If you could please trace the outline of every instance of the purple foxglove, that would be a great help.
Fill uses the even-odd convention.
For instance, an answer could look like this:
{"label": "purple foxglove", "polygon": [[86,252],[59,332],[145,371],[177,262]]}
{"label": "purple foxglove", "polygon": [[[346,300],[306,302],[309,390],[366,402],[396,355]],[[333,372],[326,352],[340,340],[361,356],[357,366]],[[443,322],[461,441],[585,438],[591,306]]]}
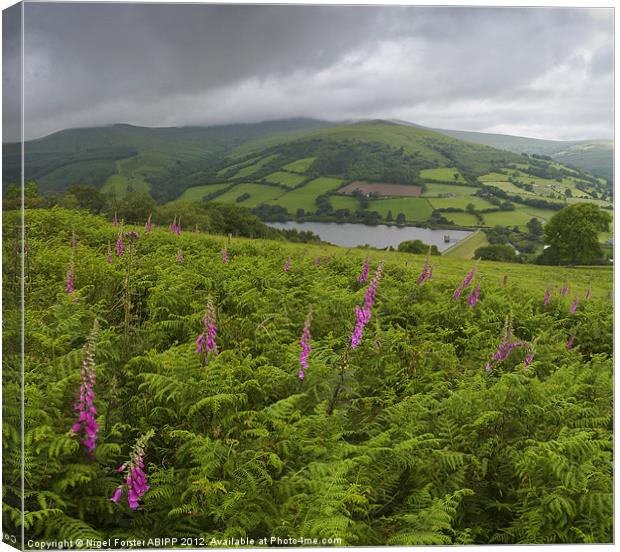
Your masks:
{"label": "purple foxglove", "polygon": [[311,317],[311,313],[308,313],[307,317],[306,317],[302,334],[300,341],[301,349],[299,363],[300,361],[300,368],[298,374],[299,378],[303,379],[308,368],[308,358],[311,351],[311,347],[310,343],[311,337],[310,329]]}
{"label": "purple foxglove", "polygon": [[176,260],[176,262],[181,264],[185,261],[183,253],[181,249],[179,249],[177,253]]}
{"label": "purple foxglove", "polygon": [[576,295],[573,303],[570,309],[570,315],[573,315],[575,312],[577,308],[578,304],[578,295],[577,297]]}
{"label": "purple foxglove", "polygon": [[550,301],[551,289],[548,287],[547,286],[544,298],[544,305],[548,305]]}
{"label": "purple foxglove", "polygon": [[118,472],[126,471],[125,481],[124,485],[118,486],[110,499],[117,504],[122,496],[124,488],[127,490],[127,499],[129,508],[136,510],[140,504],[140,500],[149,489],[147,478],[144,468],[144,461],[145,449],[150,439],[155,433],[152,429],[145,434],[138,438],[130,453],[130,460],[125,464],[118,468]]}
{"label": "purple foxglove", "polygon": [[470,290],[468,298],[468,303],[472,308],[476,306],[479,295],[480,288],[479,284],[477,284],[475,290]]}
{"label": "purple foxglove", "polygon": [[151,220],[152,216],[150,213],[149,216],[145,224],[145,233],[149,233],[151,232],[153,228],[153,224]]}
{"label": "purple foxglove", "polygon": [[287,273],[289,272],[291,265],[291,258],[289,257],[285,263],[284,267],[283,268],[284,272]]}
{"label": "purple foxglove", "polygon": [[590,298],[591,293],[591,289],[589,286],[587,289],[585,298],[588,299]]}
{"label": "purple foxglove", "polygon": [[417,282],[419,286],[426,280],[432,278],[432,267],[430,264],[430,248],[429,248],[423,268],[422,272],[419,277]]}
{"label": "purple foxglove", "polygon": [[575,334],[572,334],[569,338],[566,343],[566,348],[567,350],[571,350],[573,346],[573,342],[575,337]]}
{"label": "purple foxglove", "polygon": [[228,251],[226,247],[224,247],[222,251],[222,261],[224,265],[227,265],[228,261]]}
{"label": "purple foxglove", "polygon": [[82,441],[87,450],[87,456],[92,459],[96,444],[97,434],[99,427],[96,421],[96,408],[94,404],[95,395],[94,388],[96,380],[96,375],[94,355],[94,350],[99,327],[97,321],[95,321],[93,328],[85,344],[81,369],[81,374],[82,380],[79,391],[79,398],[74,405],[74,409],[78,414],[78,420],[72,427],[72,434],[83,433],[84,437]]}
{"label": "purple foxglove", "polygon": [[368,280],[369,274],[369,266],[370,266],[368,257],[366,257],[360,274],[356,280],[360,283],[364,283]]}
{"label": "purple foxglove", "polygon": [[74,263],[72,259],[69,264],[69,267],[67,272],[66,283],[66,292],[69,294],[73,293],[74,289]]}
{"label": "purple foxglove", "polygon": [[474,277],[476,271],[476,267],[473,267],[461,283],[455,290],[453,295],[455,300],[459,298],[463,291],[471,282]]}
{"label": "purple foxglove", "polygon": [[197,338],[196,344],[197,346],[196,353],[204,353],[204,359],[206,365],[208,362],[208,353],[213,350],[216,355],[218,353],[216,341],[215,340],[217,336],[216,315],[211,295],[209,295],[207,301],[207,308],[202,320],[203,324],[203,331]]}

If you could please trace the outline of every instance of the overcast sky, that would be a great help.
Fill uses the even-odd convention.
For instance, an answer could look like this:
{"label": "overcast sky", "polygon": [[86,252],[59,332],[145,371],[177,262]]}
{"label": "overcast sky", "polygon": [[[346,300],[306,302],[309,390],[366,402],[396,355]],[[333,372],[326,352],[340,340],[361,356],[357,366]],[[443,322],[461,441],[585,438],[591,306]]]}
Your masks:
{"label": "overcast sky", "polygon": [[[401,119],[433,127],[503,133],[553,139],[611,138],[613,130],[613,13],[611,9],[365,7],[70,4],[28,2],[25,6],[25,105],[27,138],[39,137],[64,128],[101,125],[121,122],[149,126],[209,125],[304,116],[333,120],[365,118]],[[4,140],[15,138],[18,119],[9,118]],[[13,55],[18,41],[6,40],[5,55]],[[16,85],[4,71],[5,95]]]}

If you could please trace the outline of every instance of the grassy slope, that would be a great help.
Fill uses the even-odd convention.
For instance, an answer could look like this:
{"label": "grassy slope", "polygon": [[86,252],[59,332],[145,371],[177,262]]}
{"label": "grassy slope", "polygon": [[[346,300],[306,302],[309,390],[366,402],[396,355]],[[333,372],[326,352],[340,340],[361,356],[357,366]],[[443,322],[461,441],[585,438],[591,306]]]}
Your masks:
{"label": "grassy slope", "polygon": [[[582,540],[610,542],[613,537],[613,462],[612,273],[611,269],[535,267],[481,261],[476,272],[482,291],[475,309],[453,299],[453,291],[474,264],[470,261],[433,256],[433,279],[417,286],[425,255],[244,239],[184,232],[179,237],[161,228],[139,238],[136,252],[106,263],[105,250],[118,231],[101,218],[57,209],[26,212],[33,247],[25,326],[29,337],[27,371],[19,371],[20,309],[8,310],[5,354],[13,354],[2,382],[6,385],[7,439],[18,450],[20,419],[17,404],[22,377],[26,377],[26,469],[32,473],[26,498],[33,523],[26,536],[44,534],[50,539],[90,535],[146,538],[163,522],[173,534],[225,538],[241,527],[252,538],[283,526],[293,534],[343,538],[346,545],[399,543],[405,545],[477,543],[575,541],[571,527],[583,527]],[[96,351],[98,434],[96,461],[87,460],[79,440],[67,434],[76,417],[71,401],[79,387],[82,346],[96,316],[102,325]],[[134,438],[152,429],[155,433],[144,455],[150,486],[139,510],[130,516],[125,501],[113,505],[108,498],[125,477],[114,470],[127,459]],[[367,254],[373,272],[382,258],[386,260],[371,318],[358,349],[348,350],[355,307],[363,302],[365,289],[355,281]],[[515,338],[537,343],[532,366],[523,368],[524,348],[487,375],[483,366],[497,347],[507,314],[513,315]],[[217,315],[219,355],[211,355],[207,366],[195,352],[208,296],[212,296]],[[299,336],[312,306],[312,349],[305,380],[299,382]],[[72,228],[77,230],[75,301],[64,291]],[[556,288],[569,281],[571,296],[542,305],[546,286]],[[6,252],[21,213],[9,212],[3,219]],[[332,415],[325,414],[328,401],[339,381],[339,366],[345,366],[343,386]],[[558,533],[555,503],[568,504],[565,533]],[[122,300],[125,281],[132,296],[131,317],[125,327]],[[500,497],[502,508],[525,513],[517,519],[496,514]],[[583,300],[574,316],[567,315],[574,292]],[[10,287],[12,263],[6,262],[3,282]],[[580,497],[596,495],[597,516],[593,519],[591,503]],[[568,351],[564,341],[575,332],[575,347]],[[62,514],[59,519],[47,515],[50,503]],[[222,247],[229,248],[229,264],[221,263]],[[593,287],[591,299],[582,299],[587,286]],[[292,259],[289,273],[281,270],[287,258]],[[174,261],[180,247],[186,262]]]}
{"label": "grassy slope", "polygon": [[207,195],[227,187],[231,184],[225,183],[221,183],[219,184],[212,184],[200,186],[197,186],[186,189],[179,199],[181,200],[196,201],[201,201],[203,197]]}
{"label": "grassy slope", "polygon": [[474,253],[479,247],[483,247],[490,244],[489,243],[483,231],[477,231],[443,252],[442,256],[465,260],[474,258]]}
{"label": "grassy slope", "polygon": [[[254,183],[243,183],[235,186],[232,189],[217,197],[215,201],[222,203],[236,203],[248,207],[253,207],[265,202],[269,202],[274,199],[282,195],[286,191],[281,188],[276,186],[272,186]],[[250,197],[240,202],[236,201],[238,197],[247,193]]]}

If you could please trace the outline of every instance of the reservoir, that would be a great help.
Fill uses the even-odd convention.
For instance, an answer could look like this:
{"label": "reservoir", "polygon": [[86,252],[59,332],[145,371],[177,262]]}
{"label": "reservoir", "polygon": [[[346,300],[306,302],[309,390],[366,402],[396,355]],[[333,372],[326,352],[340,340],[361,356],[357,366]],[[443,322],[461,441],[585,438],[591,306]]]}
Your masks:
{"label": "reservoir", "polygon": [[[440,230],[406,226],[402,227],[383,225],[372,226],[360,224],[327,222],[306,222],[289,221],[285,222],[273,222],[265,223],[269,226],[280,229],[295,229],[299,231],[310,231],[316,234],[324,241],[343,247],[352,247],[368,245],[380,249],[390,246],[397,248],[398,244],[404,241],[418,239],[429,245],[436,245],[439,251],[443,251],[472,233],[471,231],[446,229]],[[450,242],[444,242],[444,236],[449,236]]]}

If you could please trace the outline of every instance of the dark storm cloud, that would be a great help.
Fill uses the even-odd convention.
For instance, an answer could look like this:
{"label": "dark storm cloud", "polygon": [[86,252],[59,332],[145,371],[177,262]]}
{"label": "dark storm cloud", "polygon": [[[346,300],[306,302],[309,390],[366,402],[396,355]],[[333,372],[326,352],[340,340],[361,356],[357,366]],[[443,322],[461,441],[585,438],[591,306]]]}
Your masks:
{"label": "dark storm cloud", "polygon": [[127,122],[155,126],[247,122],[295,116],[341,119],[376,117],[406,119],[430,126],[519,133],[551,138],[577,138],[610,135],[612,126],[613,40],[612,10],[548,9],[500,9],[384,7],[161,5],[26,3],[25,80],[26,135],[34,137],[67,127]]}

